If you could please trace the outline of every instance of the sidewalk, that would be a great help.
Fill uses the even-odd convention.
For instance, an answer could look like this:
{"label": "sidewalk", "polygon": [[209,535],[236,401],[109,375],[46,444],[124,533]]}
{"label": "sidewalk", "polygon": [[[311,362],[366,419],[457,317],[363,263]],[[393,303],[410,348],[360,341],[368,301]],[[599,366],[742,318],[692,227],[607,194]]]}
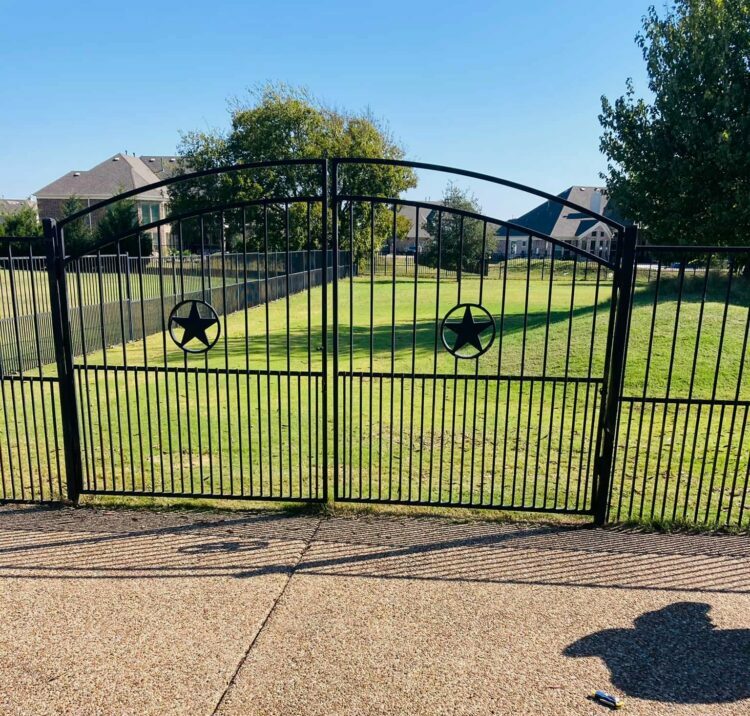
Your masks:
{"label": "sidewalk", "polygon": [[627,714],[747,714],[750,706],[750,542],[747,537],[656,535],[600,530],[453,522],[431,518],[317,518],[264,513],[157,513],[147,512],[27,508],[0,508],[0,704],[1,714],[496,714],[596,714],[608,711],[585,698],[596,687],[625,696]]}

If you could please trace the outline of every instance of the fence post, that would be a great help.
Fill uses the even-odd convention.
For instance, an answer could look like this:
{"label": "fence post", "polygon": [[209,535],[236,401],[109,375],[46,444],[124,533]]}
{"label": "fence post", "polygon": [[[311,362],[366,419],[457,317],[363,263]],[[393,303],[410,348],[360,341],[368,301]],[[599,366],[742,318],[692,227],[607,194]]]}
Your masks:
{"label": "fence post", "polygon": [[594,498],[595,524],[600,527],[606,521],[615,445],[618,413],[625,366],[631,301],[636,262],[635,249],[637,241],[638,230],[636,226],[629,226],[625,229],[620,266],[616,269],[617,303],[609,363],[609,379],[604,400],[603,434],[601,454],[597,462],[596,487]]}
{"label": "fence post", "polygon": [[338,289],[339,275],[338,201],[338,161],[334,158],[331,164],[331,171],[329,176],[331,209],[331,243],[333,254],[332,262],[333,266],[332,305],[333,309],[332,324],[332,341],[333,363],[332,369],[333,389],[332,393],[333,403],[333,448],[332,452],[333,470],[333,496],[335,501],[339,496],[338,478],[339,474],[339,431],[340,427],[339,406],[339,301]]}
{"label": "fence post", "polygon": [[[321,181],[322,189],[322,215],[321,238],[322,259],[321,276],[322,300],[322,376],[321,380],[322,400],[322,452],[323,474],[323,502],[329,502],[329,456],[328,443],[329,437],[328,414],[328,280],[329,187],[329,162],[326,157],[323,161]],[[339,406],[334,404],[334,416]],[[334,203],[334,224],[336,224]]]}
{"label": "fence post", "polygon": [[68,499],[76,505],[83,485],[83,468],[81,460],[81,449],[73,363],[73,353],[70,329],[67,290],[64,268],[65,251],[63,238],[54,219],[43,219],[44,236],[47,240],[47,260],[52,323],[58,379],[63,435],[64,461],[66,468],[66,486]]}

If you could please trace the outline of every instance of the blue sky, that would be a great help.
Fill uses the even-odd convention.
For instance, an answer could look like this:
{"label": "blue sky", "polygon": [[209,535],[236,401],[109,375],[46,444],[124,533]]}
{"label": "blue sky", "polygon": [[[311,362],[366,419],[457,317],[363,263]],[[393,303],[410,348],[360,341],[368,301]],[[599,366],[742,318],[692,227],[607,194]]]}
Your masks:
{"label": "blue sky", "polygon": [[[329,104],[351,109],[371,108],[406,146],[408,158],[462,167],[505,177],[557,193],[571,184],[597,184],[605,163],[598,150],[600,95],[620,96],[626,77],[633,76],[638,92],[647,91],[642,59],[633,39],[649,3],[638,0],[537,0],[453,3],[427,2],[374,3],[333,0],[310,2],[200,1],[63,2],[0,0],[0,79],[4,94],[0,114],[0,197],[23,198],[70,169],[86,169],[118,151],[167,154],[174,152],[181,130],[227,127],[227,98],[268,79],[304,85]],[[471,185],[486,212],[504,218],[517,215],[536,203],[529,197]],[[443,177],[423,177],[417,196],[438,198],[445,182]]]}

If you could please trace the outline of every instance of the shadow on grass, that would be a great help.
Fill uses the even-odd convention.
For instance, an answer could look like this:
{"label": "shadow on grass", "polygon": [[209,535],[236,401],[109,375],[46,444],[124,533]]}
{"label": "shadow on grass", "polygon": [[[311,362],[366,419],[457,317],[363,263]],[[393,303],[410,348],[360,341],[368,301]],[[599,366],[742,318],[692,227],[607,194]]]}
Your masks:
{"label": "shadow on grass", "polygon": [[[395,324],[383,323],[371,327],[365,322],[355,323],[351,339],[355,357],[360,359],[369,356],[371,343],[374,360],[389,358],[393,349],[400,360],[410,356],[413,344],[417,358],[432,358],[435,348],[436,336],[442,316],[437,317],[396,320]],[[260,359],[265,360],[266,343],[274,365],[284,361],[288,350],[299,365],[301,356],[305,361],[308,352],[313,354],[313,364],[322,352],[323,337],[319,326],[294,325],[287,334],[285,325],[271,326],[270,335],[266,336],[265,331],[249,336],[247,342],[244,335],[227,335],[226,353],[231,361],[243,362],[248,348],[255,367]],[[497,327],[496,345],[500,344],[502,322],[502,339],[512,338],[512,350],[520,352],[521,346],[516,337],[525,331],[529,334],[544,334],[548,319],[552,335],[572,320],[578,323],[589,318],[593,324],[593,313],[596,308],[597,322],[606,320],[612,303],[608,285],[602,285],[598,303],[587,306],[552,308],[548,315],[546,310],[527,314],[506,311],[504,318],[496,307],[489,306]],[[687,274],[681,292],[677,276],[661,276],[658,287],[658,304],[680,300],[684,303],[698,303],[703,300],[704,278]],[[637,283],[633,299],[633,309],[653,309],[657,286],[654,275],[650,281]],[[706,287],[706,302],[722,304],[727,300],[727,280],[725,276],[711,276]],[[733,305],[746,306],[750,303],[750,282],[742,277],[735,277],[728,300]],[[342,308],[339,330],[341,357],[348,356],[350,341],[350,328],[348,311]],[[169,365],[181,366],[185,357],[179,352],[168,356]],[[224,356],[224,336],[211,357]],[[329,325],[328,348],[332,352],[333,341]],[[438,355],[442,356],[443,348],[438,337]],[[380,306],[380,312],[390,308],[390,300],[387,306]],[[598,326],[598,330],[605,330],[605,326]]]}
{"label": "shadow on grass", "polygon": [[[355,359],[362,360],[372,354],[375,361],[389,359],[392,353],[399,362],[411,357],[413,347],[417,359],[433,358],[441,317],[437,322],[433,319],[403,320],[391,325],[355,325],[351,337],[351,343]],[[270,354],[272,367],[284,362],[288,352],[296,364],[291,369],[300,369],[300,361],[306,364],[308,352],[313,355],[313,363],[320,360],[317,356],[322,355],[322,337],[319,327],[313,327],[308,336],[308,327],[292,328],[287,334],[285,326],[276,326],[267,337],[265,332],[247,337],[243,335],[228,335],[225,342],[222,336],[210,358],[215,359],[226,355],[232,364],[238,365],[244,362],[248,349],[254,368],[259,360],[265,362],[266,347]],[[495,345],[500,345],[501,337],[500,328],[502,319],[502,340],[516,336],[526,331],[528,335],[538,332],[544,333],[549,319],[550,335],[554,334],[555,326],[591,316],[593,321],[593,306],[575,308],[572,312],[568,309],[553,310],[548,313],[534,313],[524,317],[523,313],[507,313],[503,318],[498,314],[493,314],[498,332]],[[350,326],[343,321],[339,327],[340,358],[348,360],[350,346]],[[168,364],[179,367],[184,364],[184,355],[172,351],[168,356]],[[606,318],[610,300],[598,303],[597,316]],[[447,357],[438,335],[437,342],[438,359]],[[328,341],[329,355],[333,350],[333,337],[329,334]],[[521,344],[517,340],[512,349],[520,354]]]}

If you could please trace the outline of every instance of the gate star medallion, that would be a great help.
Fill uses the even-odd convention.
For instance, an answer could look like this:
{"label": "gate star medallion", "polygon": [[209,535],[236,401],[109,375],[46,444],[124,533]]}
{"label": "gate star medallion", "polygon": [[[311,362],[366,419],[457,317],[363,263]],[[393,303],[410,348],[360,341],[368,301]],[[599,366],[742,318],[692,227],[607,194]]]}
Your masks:
{"label": "gate star medallion", "polygon": [[496,330],[494,321],[490,313],[482,306],[478,304],[462,303],[454,307],[444,318],[441,327],[441,335],[442,341],[447,351],[456,358],[465,359],[472,359],[477,358],[486,352],[494,342]]}
{"label": "gate star medallion", "polygon": [[204,301],[192,300],[186,300],[177,304],[170,314],[168,325],[170,335],[175,343],[184,351],[188,353],[205,353],[215,345],[219,338],[221,326],[218,315],[213,307]]}

